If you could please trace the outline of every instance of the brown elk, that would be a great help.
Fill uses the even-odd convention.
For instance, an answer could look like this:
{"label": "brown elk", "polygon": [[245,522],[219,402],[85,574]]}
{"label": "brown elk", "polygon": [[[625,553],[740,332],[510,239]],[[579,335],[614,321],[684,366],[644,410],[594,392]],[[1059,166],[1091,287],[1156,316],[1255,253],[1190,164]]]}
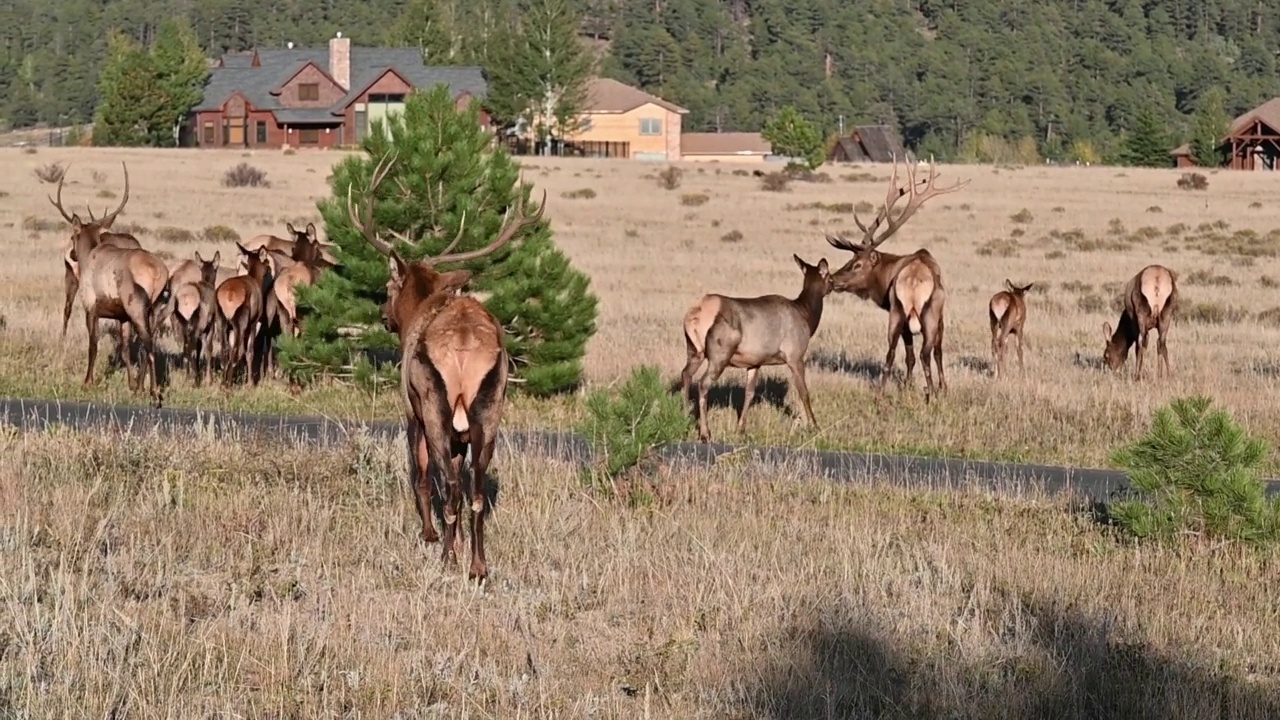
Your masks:
{"label": "brown elk", "polygon": [[1166,267],[1154,264],[1142,269],[1127,282],[1123,290],[1123,307],[1117,327],[1113,331],[1109,322],[1103,325],[1105,339],[1104,360],[1111,370],[1117,371],[1125,364],[1131,346],[1135,346],[1135,380],[1140,380],[1150,331],[1154,329],[1158,331],[1158,357],[1157,376],[1161,378],[1172,373],[1168,360],[1167,339],[1177,309],[1178,295],[1175,275]]}
{"label": "brown elk", "polygon": [[[484,523],[488,513],[487,471],[495,449],[496,435],[505,405],[508,361],[503,328],[477,299],[455,292],[471,275],[466,271],[442,273],[436,269],[440,264],[467,261],[491,254],[511,241],[522,229],[539,221],[545,209],[545,194],[536,215],[526,216],[523,186],[517,189],[513,216],[505,220],[497,237],[484,247],[466,252],[451,252],[463,238],[462,231],[439,255],[408,263],[378,233],[373,220],[376,189],[395,163],[394,156],[388,155],[378,162],[368,189],[364,217],[359,217],[348,187],[348,210],[352,223],[389,262],[388,298],[381,311],[384,325],[399,336],[402,351],[401,388],[406,415],[410,471],[422,524],[422,538],[429,543],[440,539],[430,515],[435,505],[431,468],[445,479],[443,563],[454,564],[462,546],[457,524],[464,507],[460,479],[462,462],[469,447],[471,460],[471,558],[469,578],[482,580],[488,575],[484,549]],[[409,238],[393,232],[400,241],[413,244]]]}
{"label": "brown elk", "polygon": [[1024,329],[1027,313],[1025,294],[1035,285],[1031,283],[1024,286],[1016,286],[1009,279],[1005,279],[1006,289],[995,293],[989,301],[989,320],[994,368],[994,375],[998,379],[1001,373],[1009,335],[1016,336],[1017,344],[1016,348],[1020,373],[1023,369],[1023,349]]}
{"label": "brown elk", "polygon": [[250,251],[236,242],[237,247],[246,260],[248,269],[246,274],[229,278],[219,284],[214,294],[223,331],[224,353],[224,386],[229,386],[242,359],[246,364],[246,374],[251,383],[256,385],[258,378],[254,371],[256,344],[261,322],[265,294],[271,281],[271,264],[269,252],[264,246]]}
{"label": "brown elk", "polygon": [[294,239],[290,240],[267,234],[258,235],[241,244],[247,249],[256,250],[261,247],[267,247],[276,263],[274,271],[279,272],[294,262],[295,246],[305,239],[317,246],[319,258],[312,263],[320,267],[325,268],[337,265],[338,261],[329,250],[334,244],[318,240],[318,232],[314,223],[308,223],[303,231],[299,231],[290,223],[286,223],[286,229]]}
{"label": "brown elk", "polygon": [[162,392],[157,383],[155,333],[170,296],[169,271],[164,262],[150,252],[137,248],[122,247],[103,241],[102,230],[112,225],[129,200],[129,177],[126,165],[122,162],[124,173],[124,191],[118,208],[101,218],[84,223],[76,213],[68,216],[60,201],[65,173],[59,181],[57,199],[49,199],[71,224],[73,249],[70,259],[77,263],[80,302],[85,310],[89,342],[88,364],[84,384],[93,384],[97,350],[99,323],[102,318],[121,322],[123,356],[131,390],[139,392],[143,384],[143,369],[139,368],[136,383],[129,359],[130,336],[135,334],[142,348],[151,397],[157,408],[162,404]]}
{"label": "brown elk", "polygon": [[737,430],[743,432],[748,408],[752,402],[760,367],[785,364],[789,370],[810,426],[816,426],[805,375],[805,357],[809,343],[820,323],[825,298],[833,288],[827,260],[823,258],[815,265],[809,265],[797,255],[792,255],[803,274],[803,287],[795,299],[775,294],[748,298],[711,294],[704,295],[687,310],[683,322],[688,360],[682,374],[682,392],[686,398],[695,372],[706,360],[706,368],[698,383],[697,412],[700,442],[710,443],[710,434],[707,418],[707,393],[727,366],[747,369],[744,403],[738,417]]}
{"label": "brown elk", "polygon": [[220,252],[215,252],[211,260],[205,261],[197,250],[194,260],[186,260],[171,273],[171,297],[172,318],[175,332],[183,340],[183,354],[192,379],[199,385],[201,376],[200,367],[203,360],[205,383],[211,382],[214,328],[217,324],[216,288],[218,284]]}
{"label": "brown elk", "polygon": [[[913,165],[907,161],[908,181],[904,188],[897,185],[898,166],[895,158],[886,201],[868,228],[855,213],[854,220],[864,237],[859,244],[840,236],[827,234],[826,239],[834,247],[853,253],[853,257],[832,275],[834,291],[851,293],[865,300],[870,300],[889,312],[888,335],[889,346],[879,385],[881,395],[892,370],[899,338],[906,348],[906,383],[910,385],[915,363],[913,343],[915,335],[922,335],[921,357],[926,381],[926,403],[935,391],[930,365],[930,356],[937,367],[939,379],[938,390],[945,393],[947,389],[943,360],[944,315],[946,294],[940,266],[927,249],[920,249],[908,255],[895,255],[878,251],[879,246],[898,231],[928,199],[964,188],[971,181],[967,180],[944,187],[935,186],[936,166],[930,159],[928,178],[917,183]],[[894,218],[893,207],[903,195],[909,196],[907,204]],[[886,222],[885,231],[877,237],[876,232]]]}

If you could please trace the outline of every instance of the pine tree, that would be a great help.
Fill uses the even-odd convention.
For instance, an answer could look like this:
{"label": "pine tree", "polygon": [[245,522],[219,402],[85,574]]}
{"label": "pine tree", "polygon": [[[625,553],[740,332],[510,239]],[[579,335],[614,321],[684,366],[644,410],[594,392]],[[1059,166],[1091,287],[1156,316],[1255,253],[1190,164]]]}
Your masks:
{"label": "pine tree", "polygon": [[784,107],[766,122],[762,135],[772,146],[774,153],[785,155],[800,161],[811,170],[820,166],[824,160],[822,134],[791,105]]}
{"label": "pine tree", "polygon": [[165,108],[166,94],[161,84],[157,68],[152,56],[122,33],[113,33],[108,40],[108,60],[100,75],[99,90],[102,99],[96,111],[93,139],[94,145],[117,146],[137,146],[149,144],[157,128],[163,128],[167,123]]}
{"label": "pine tree", "polygon": [[1151,167],[1167,167],[1170,161],[1169,152],[1172,148],[1166,128],[1153,109],[1148,105],[1144,105],[1136,114],[1120,152],[1120,161],[1127,165]]}
{"label": "pine tree", "polygon": [[1191,150],[1197,164],[1203,167],[1217,167],[1223,165],[1223,158],[1221,150],[1221,140],[1227,134],[1230,124],[1230,118],[1224,109],[1225,97],[1222,91],[1216,86],[1205,91],[1200,98],[1192,119],[1191,138]]}
{"label": "pine tree", "polygon": [[153,131],[152,143],[161,146],[171,146],[176,144],[177,138],[173,130],[201,100],[203,88],[210,72],[202,50],[191,26],[185,19],[169,18],[160,24],[152,52],[157,79],[165,95],[161,119],[168,124],[156,127]]}
{"label": "pine tree", "polygon": [[[491,148],[491,136],[481,128],[475,107],[458,112],[445,87],[411,93],[403,112],[376,123],[362,143],[363,155],[350,156],[336,166],[331,181],[333,196],[317,204],[341,265],[323,274],[315,286],[299,289],[302,335],[279,340],[280,362],[293,379],[302,383],[325,375],[375,379],[367,355],[396,348],[396,340],[379,325],[379,305],[384,302],[388,263],[350,222],[346,202],[348,186],[358,198],[378,160],[393,150],[399,159],[377,193],[376,226],[421,239],[415,246],[398,242],[400,252],[409,261],[440,252],[457,235],[465,214],[465,235],[456,250],[483,247],[500,230],[506,209],[515,201],[530,203],[528,189],[516,200],[518,167],[503,150]],[[585,275],[573,268],[555,245],[545,216],[520,239],[494,254],[463,265],[474,273],[473,289],[491,294],[485,304],[508,331],[508,348],[521,389],[539,396],[571,389],[580,381],[586,343],[595,331],[597,301]],[[366,329],[357,338],[342,330],[353,326]]]}

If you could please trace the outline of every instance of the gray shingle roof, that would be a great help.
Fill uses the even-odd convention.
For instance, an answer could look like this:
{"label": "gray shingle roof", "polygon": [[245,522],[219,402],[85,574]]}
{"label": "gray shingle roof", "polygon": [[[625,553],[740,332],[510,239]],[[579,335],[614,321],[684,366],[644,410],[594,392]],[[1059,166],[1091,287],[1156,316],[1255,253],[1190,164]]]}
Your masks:
{"label": "gray shingle roof", "polygon": [[278,109],[273,111],[278,122],[290,124],[330,124],[341,121],[339,117],[335,117],[334,113],[327,109]]}
{"label": "gray shingle roof", "polygon": [[331,121],[371,85],[391,68],[416,88],[426,89],[443,82],[454,95],[466,92],[479,99],[484,97],[487,87],[481,68],[474,66],[425,66],[418,48],[381,48],[351,47],[350,91],[329,110],[284,109],[271,91],[288,80],[309,62],[329,72],[329,48],[274,48],[257,50],[261,67],[252,67],[253,52],[223,54],[223,67],[212,69],[199,110],[218,109],[236,91],[242,93],[256,109],[272,110],[281,122],[319,122],[326,113]]}

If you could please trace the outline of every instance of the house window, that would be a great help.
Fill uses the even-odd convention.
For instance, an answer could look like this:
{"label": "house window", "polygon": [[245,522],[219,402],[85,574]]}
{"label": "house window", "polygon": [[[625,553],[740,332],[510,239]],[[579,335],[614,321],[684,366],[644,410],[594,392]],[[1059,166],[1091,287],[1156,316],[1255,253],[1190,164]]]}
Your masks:
{"label": "house window", "polygon": [[357,109],[354,113],[354,133],[355,131],[354,141],[358,143],[364,138],[368,130],[367,123],[367,111]]}
{"label": "house window", "polygon": [[299,130],[299,143],[305,145],[319,144],[319,130],[315,128],[305,128]]}
{"label": "house window", "polygon": [[265,121],[257,121],[256,126],[256,144],[267,144],[267,125]]}
{"label": "house window", "polygon": [[645,136],[657,136],[662,134],[662,120],[655,118],[645,118],[640,120],[640,135]]}
{"label": "house window", "polygon": [[214,123],[210,121],[203,122],[203,144],[208,145],[213,145],[216,139]]}
{"label": "house window", "polygon": [[298,84],[298,97],[299,101],[319,101],[319,85],[316,83]]}

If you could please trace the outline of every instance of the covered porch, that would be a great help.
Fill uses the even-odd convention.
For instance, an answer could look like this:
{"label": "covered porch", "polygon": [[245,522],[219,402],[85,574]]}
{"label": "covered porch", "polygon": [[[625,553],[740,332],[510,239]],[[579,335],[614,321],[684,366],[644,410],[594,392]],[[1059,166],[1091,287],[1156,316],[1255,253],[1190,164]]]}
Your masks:
{"label": "covered porch", "polygon": [[1250,117],[1245,122],[1236,124],[1232,131],[1224,140],[1224,148],[1230,159],[1230,168],[1234,170],[1262,170],[1273,171],[1277,169],[1277,161],[1280,157],[1280,134],[1275,127],[1262,118]]}

